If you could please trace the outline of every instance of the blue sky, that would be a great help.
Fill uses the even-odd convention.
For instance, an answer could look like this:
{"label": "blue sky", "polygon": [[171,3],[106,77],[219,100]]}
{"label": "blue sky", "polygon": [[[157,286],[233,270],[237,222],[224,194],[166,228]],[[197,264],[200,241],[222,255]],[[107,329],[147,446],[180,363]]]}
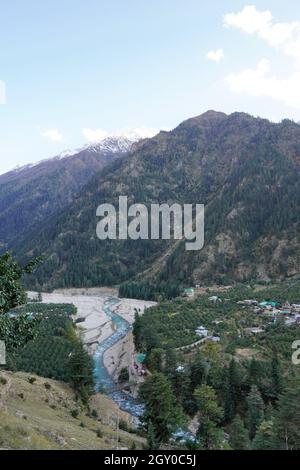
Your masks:
{"label": "blue sky", "polygon": [[287,117],[300,121],[300,2],[296,0],[249,1],[225,0],[205,1],[193,0],[54,0],[41,2],[37,0],[0,0],[0,103],[0,164],[0,173],[20,165],[56,155],[64,150],[80,147],[104,130],[108,132],[139,127],[160,128],[173,128],[183,120],[211,109],[228,112],[243,111],[277,120]]}

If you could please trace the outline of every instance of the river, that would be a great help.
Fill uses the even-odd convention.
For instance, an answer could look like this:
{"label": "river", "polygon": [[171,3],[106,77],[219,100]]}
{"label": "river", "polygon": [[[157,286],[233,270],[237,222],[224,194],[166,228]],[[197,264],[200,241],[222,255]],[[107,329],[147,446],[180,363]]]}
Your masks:
{"label": "river", "polygon": [[[85,322],[80,324],[88,331],[85,338],[86,343],[95,337],[95,331],[100,330],[104,334],[104,338],[97,346],[96,350],[93,355],[94,361],[94,374],[97,391],[103,391],[108,390],[116,386],[116,384],[110,375],[104,364],[104,353],[121,340],[124,339],[132,327],[128,321],[113,311],[112,307],[120,303],[120,299],[111,295],[104,295],[103,293],[95,292],[90,296],[80,290],[72,289],[67,289],[49,294],[43,293],[42,303],[70,303],[75,305],[78,310],[78,318],[84,317]],[[137,424],[143,413],[144,409],[143,405],[129,394],[121,391],[106,393],[117,403],[120,409],[129,413],[135,420]],[[186,430],[178,429],[172,437],[183,441],[195,439],[193,435]],[[115,330],[111,335],[111,329],[104,326],[108,317]],[[36,299],[37,293],[35,292],[28,292],[29,297]],[[125,302],[123,313],[128,314],[128,307]],[[140,309],[146,306],[137,304],[135,308]],[[130,305],[132,310],[132,302],[143,302],[130,300]],[[151,302],[147,302],[149,307]]]}
{"label": "river", "polygon": [[[110,336],[102,341],[98,346],[94,356],[94,374],[97,391],[108,390],[116,386],[116,384],[109,374],[104,364],[103,356],[105,352],[118,342],[125,338],[132,327],[128,322],[119,315],[112,311],[111,307],[119,302],[119,299],[113,297],[109,297],[104,304],[104,310],[106,315],[110,318],[116,329],[116,331]],[[119,405],[120,409],[129,413],[138,419],[143,413],[143,405],[129,394],[122,391],[116,391],[107,394]]]}
{"label": "river", "polygon": [[[116,304],[118,304],[120,300],[110,296],[106,301],[103,308],[107,316],[110,317],[116,329],[114,333],[100,343],[94,355],[94,374],[97,391],[108,390],[116,385],[109,374],[104,364],[103,356],[105,352],[118,342],[125,338],[132,327],[129,323],[119,315],[112,311],[111,307]],[[139,401],[128,394],[121,391],[109,393],[108,394],[118,405],[120,409],[129,413],[137,419],[139,423],[139,418],[143,415],[144,407]],[[195,441],[195,436],[188,431],[180,428],[173,434],[173,438],[182,442],[183,443],[187,441]]]}

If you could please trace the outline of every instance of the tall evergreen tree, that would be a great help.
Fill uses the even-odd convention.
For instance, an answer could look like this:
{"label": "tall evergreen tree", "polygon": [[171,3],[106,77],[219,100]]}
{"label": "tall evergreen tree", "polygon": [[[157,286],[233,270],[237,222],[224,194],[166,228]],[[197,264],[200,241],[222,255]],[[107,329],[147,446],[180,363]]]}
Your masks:
{"label": "tall evergreen tree", "polygon": [[272,388],[274,393],[274,397],[277,399],[282,392],[283,390],[283,378],[279,358],[278,360],[278,356],[275,351],[273,354],[271,368]]}
{"label": "tall evergreen tree", "polygon": [[165,353],[165,360],[164,371],[171,381],[175,374],[176,376],[177,360],[178,360],[176,352],[173,348],[168,348]]}
{"label": "tall evergreen tree", "polygon": [[247,408],[248,406],[247,413],[248,425],[250,437],[252,439],[254,438],[258,427],[264,419],[264,402],[262,398],[261,394],[258,389],[257,386],[253,385],[249,394],[247,397]]}
{"label": "tall evergreen tree", "polygon": [[278,409],[275,419],[275,432],[277,448],[289,450],[300,450],[300,399],[299,401],[300,393],[300,378],[295,376],[292,380],[286,390],[279,398]]}
{"label": "tall evergreen tree", "polygon": [[237,450],[245,450],[249,449],[250,444],[249,433],[244,424],[240,416],[240,415],[237,414],[233,420],[230,429],[230,437],[229,442],[232,449]]}
{"label": "tall evergreen tree", "polygon": [[195,393],[195,397],[199,411],[199,423],[198,436],[203,448],[209,450],[220,449],[221,447],[223,432],[218,426],[223,418],[223,409],[218,405],[216,394],[214,389],[207,385],[203,385],[196,388]]}
{"label": "tall evergreen tree", "polygon": [[164,353],[163,349],[159,348],[153,348],[147,356],[147,365],[150,371],[155,372],[162,372],[163,366],[163,357]]}
{"label": "tall evergreen tree", "polygon": [[148,425],[147,434],[147,446],[149,450],[159,450],[160,445],[156,438],[155,431],[155,429],[151,421],[150,421]]}
{"label": "tall evergreen tree", "polygon": [[191,364],[190,369],[191,390],[192,394],[196,388],[197,387],[201,385],[206,383],[207,378],[209,369],[209,365],[206,360],[202,352],[198,351],[194,359]]}
{"label": "tall evergreen tree", "polygon": [[225,420],[229,422],[233,419],[236,413],[236,409],[240,396],[241,378],[238,369],[236,361],[232,359],[229,365],[227,374],[226,383],[225,408]]}
{"label": "tall evergreen tree", "polygon": [[261,373],[261,369],[259,361],[258,361],[253,357],[250,363],[250,364],[248,372],[248,383],[250,387],[253,385],[259,386],[260,385]]}
{"label": "tall evergreen tree", "polygon": [[134,343],[137,350],[140,350],[141,348],[141,329],[142,331],[141,323],[141,319],[138,311],[135,308],[134,318],[133,331]]}
{"label": "tall evergreen tree", "polygon": [[264,420],[260,425],[257,430],[255,437],[252,443],[251,448],[254,450],[271,450],[275,449],[274,430],[274,422],[271,420]]}
{"label": "tall evergreen tree", "polygon": [[81,343],[78,343],[74,352],[72,352],[70,357],[69,366],[70,382],[76,392],[81,398],[85,402],[87,402],[94,389],[94,383],[92,361],[90,357],[86,351]]}
{"label": "tall evergreen tree", "polygon": [[178,406],[169,381],[162,373],[155,373],[150,377],[140,386],[140,398],[144,401],[145,409],[143,419],[145,423],[147,431],[149,431],[150,423],[154,433],[154,438],[157,443],[162,443],[167,442],[176,428],[182,424],[184,420],[184,416],[181,408]]}

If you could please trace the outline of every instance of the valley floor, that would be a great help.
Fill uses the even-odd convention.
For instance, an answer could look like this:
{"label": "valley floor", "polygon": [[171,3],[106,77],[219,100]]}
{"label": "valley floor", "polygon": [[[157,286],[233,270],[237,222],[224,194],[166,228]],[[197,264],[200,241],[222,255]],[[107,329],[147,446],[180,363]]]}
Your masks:
{"label": "valley floor", "polygon": [[[115,330],[115,326],[112,320],[105,311],[105,303],[112,297],[117,298],[117,291],[113,289],[97,288],[93,289],[67,289],[57,290],[50,294],[42,293],[42,303],[73,303],[77,308],[77,312],[76,319],[82,331],[82,340],[87,347],[91,355],[95,353],[99,345],[106,339],[113,334]],[[120,371],[123,368],[129,368],[131,375],[135,372],[132,367],[134,348],[132,333],[130,331],[126,336],[110,348],[106,350],[103,356],[103,362],[110,376],[116,381]],[[155,302],[132,299],[119,299],[110,309],[116,313],[132,325],[134,321],[135,310],[142,314],[146,309],[157,304]],[[28,292],[29,298],[37,298],[37,292]],[[134,380],[139,382],[139,378],[135,377]],[[133,391],[136,395],[136,386]]]}

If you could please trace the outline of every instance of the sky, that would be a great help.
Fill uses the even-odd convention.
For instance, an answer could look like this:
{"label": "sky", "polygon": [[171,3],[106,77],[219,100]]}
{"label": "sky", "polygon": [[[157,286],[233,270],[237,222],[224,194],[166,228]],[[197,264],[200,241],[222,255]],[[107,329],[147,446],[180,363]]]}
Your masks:
{"label": "sky", "polygon": [[47,0],[0,0],[0,174],[17,166],[54,156],[65,150],[77,148],[111,133],[120,133],[134,129],[153,130],[174,128],[182,121],[211,109],[226,112],[242,111],[276,121],[287,117],[300,122],[300,0],[272,0],[266,1],[214,0],[210,2],[198,0]]}

